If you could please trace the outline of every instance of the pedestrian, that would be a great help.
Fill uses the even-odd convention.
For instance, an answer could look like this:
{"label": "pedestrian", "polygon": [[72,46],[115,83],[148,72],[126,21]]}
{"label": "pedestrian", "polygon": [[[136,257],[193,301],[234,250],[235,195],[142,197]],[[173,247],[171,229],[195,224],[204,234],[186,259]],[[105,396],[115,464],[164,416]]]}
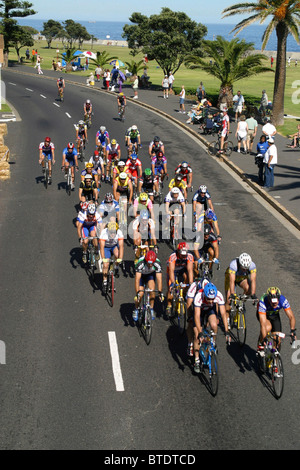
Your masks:
{"label": "pedestrian", "polygon": [[179,113],[181,113],[185,114],[185,90],[184,85],[182,85],[181,90],[179,96],[180,96],[179,105],[180,103],[180,108]]}
{"label": "pedestrian", "polygon": [[264,184],[264,156],[266,152],[269,147],[268,142],[265,135],[262,135],[259,142],[257,144],[257,149],[256,147],[257,153],[255,159],[255,163],[257,164],[258,168],[258,182],[262,187]]}
{"label": "pedestrian", "polygon": [[233,98],[234,107],[233,107],[235,114],[235,122],[237,122],[238,118],[242,113],[244,107],[244,103],[245,103],[243,95],[242,95],[240,90],[238,90],[236,95]]}
{"label": "pedestrian", "polygon": [[264,121],[265,123],[262,129],[263,134],[266,135],[267,140],[270,138],[274,138],[277,132],[276,128],[271,122],[269,117],[265,117]]}
{"label": "pedestrian", "polygon": [[291,57],[289,57],[287,62],[287,66],[289,66],[290,68],[291,62]]}
{"label": "pedestrian", "polygon": [[175,79],[171,71],[169,73],[169,78],[168,76],[169,82],[169,94],[172,95],[173,93],[173,84],[175,80]]}
{"label": "pedestrian", "polygon": [[165,75],[162,81],[163,95],[164,99],[168,99],[169,87],[169,82],[168,75]]}
{"label": "pedestrian", "polygon": [[29,60],[30,58],[30,52],[28,47],[26,50],[26,59]]}
{"label": "pedestrian", "polygon": [[110,82],[110,80],[111,74],[109,69],[106,69],[106,78],[105,76],[106,82],[106,89],[109,90]]}
{"label": "pedestrian", "polygon": [[135,74],[133,77],[133,82],[132,87],[134,91],[134,95],[133,99],[138,99],[138,76]]}
{"label": "pedestrian", "polygon": [[205,97],[205,91],[202,85],[202,82],[200,82],[200,84],[196,91],[197,99],[200,104]]}
{"label": "pedestrian", "polygon": [[237,152],[240,153],[241,145],[243,143],[244,152],[246,155],[247,151],[247,140],[248,126],[246,122],[246,118],[245,115],[241,115],[240,120],[238,123],[237,129],[235,134],[238,140],[238,145]]}
{"label": "pedestrian", "polygon": [[96,80],[98,82],[100,81],[100,77],[102,74],[102,68],[100,66],[96,66],[95,71],[95,76],[97,77]]}
{"label": "pedestrian", "polygon": [[256,136],[258,127],[258,123],[256,119],[255,120],[254,115],[250,115],[249,118],[246,119],[246,122],[248,126],[247,139],[247,151],[251,153],[253,151],[252,150],[254,139]]}
{"label": "pedestrian", "polygon": [[272,55],[270,61],[271,59],[271,69],[273,67],[274,59]]}
{"label": "pedestrian", "polygon": [[268,148],[265,153],[264,156],[264,160],[263,158],[265,173],[264,188],[272,188],[274,185],[274,168],[278,161],[277,148],[274,142],[274,138],[269,138],[268,141]]}
{"label": "pedestrian", "polygon": [[266,111],[266,110],[268,106],[268,97],[266,91],[267,90],[262,90],[262,96],[261,98],[259,111],[261,114],[263,119],[264,117],[265,119]]}
{"label": "pedestrian", "polygon": [[298,63],[296,58],[295,61],[295,67],[297,67],[297,63]]}
{"label": "pedestrian", "polygon": [[41,63],[42,59],[41,59],[40,55],[37,55],[36,63],[37,69],[38,74],[43,74],[41,67]]}
{"label": "pedestrian", "polygon": [[87,86],[91,86],[92,85],[93,87],[94,83],[94,75],[92,71],[88,77],[87,76],[86,82]]}

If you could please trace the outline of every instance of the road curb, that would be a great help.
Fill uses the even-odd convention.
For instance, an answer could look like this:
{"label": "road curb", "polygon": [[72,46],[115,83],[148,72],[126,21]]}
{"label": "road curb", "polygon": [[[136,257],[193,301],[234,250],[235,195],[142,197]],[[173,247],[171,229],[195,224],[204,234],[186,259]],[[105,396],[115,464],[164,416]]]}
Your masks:
{"label": "road curb", "polygon": [[[247,178],[243,170],[229,160],[226,156],[223,155],[219,160],[225,163],[232,170],[256,192],[296,228],[300,231],[300,220],[297,218],[282,205],[278,202],[256,183]],[[155,112],[176,124],[193,136],[208,148],[209,142],[202,136],[185,124],[179,121],[174,117],[144,102],[128,97],[126,99],[135,104]],[[88,88],[98,92],[107,94],[108,93],[116,96],[115,92],[104,90],[89,86],[83,83],[68,80],[64,77],[65,81],[67,83]],[[37,75],[29,72],[10,70],[16,73],[32,76],[36,76]],[[43,78],[57,81],[57,78],[43,75],[40,77]]]}

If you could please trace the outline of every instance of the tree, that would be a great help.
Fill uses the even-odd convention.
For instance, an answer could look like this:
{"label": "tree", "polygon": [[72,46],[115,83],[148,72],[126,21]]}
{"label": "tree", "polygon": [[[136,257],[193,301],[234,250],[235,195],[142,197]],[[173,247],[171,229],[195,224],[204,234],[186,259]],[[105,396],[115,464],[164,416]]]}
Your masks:
{"label": "tree", "polygon": [[77,48],[73,47],[72,48],[68,48],[64,54],[60,54],[59,57],[60,59],[65,61],[66,63],[66,72],[71,71],[72,69],[71,61],[76,61],[78,58],[78,54],[75,55]]}
{"label": "tree", "polygon": [[228,106],[232,106],[233,90],[233,84],[237,81],[261,73],[273,70],[262,65],[266,56],[262,54],[253,54],[254,48],[254,44],[235,38],[230,41],[225,40],[222,36],[217,36],[214,41],[205,40],[202,47],[206,54],[212,59],[213,63],[196,55],[191,55],[186,58],[186,64],[192,68],[200,68],[216,78],[220,81],[220,90],[225,87],[227,95]]}
{"label": "tree", "polygon": [[237,34],[247,26],[257,21],[264,23],[267,18],[271,16],[271,21],[265,30],[262,39],[262,51],[266,46],[271,34],[275,29],[277,37],[277,50],[275,74],[273,98],[273,121],[275,125],[283,125],[284,121],[284,97],[286,77],[286,57],[287,37],[291,33],[299,45],[300,6],[300,2],[295,0],[259,0],[256,2],[235,4],[223,10],[224,17],[249,13],[252,15],[238,23],[233,30]]}
{"label": "tree", "polygon": [[129,48],[135,52],[141,49],[143,54],[147,54],[149,60],[155,59],[166,75],[171,71],[175,74],[183,63],[187,54],[193,51],[199,50],[199,55],[203,37],[207,33],[207,29],[204,25],[194,22],[184,12],[175,12],[168,8],[162,8],[161,13],[148,17],[137,12],[133,13],[129,19],[133,25],[124,25],[122,37],[127,40]]}
{"label": "tree", "polygon": [[103,68],[104,66],[109,64],[111,61],[115,59],[115,57],[111,56],[105,51],[99,52],[101,51],[97,51],[96,54],[97,58],[95,59],[90,59],[90,62],[98,67],[99,67]]}
{"label": "tree", "polygon": [[20,63],[21,62],[20,55],[20,49],[25,46],[30,47],[34,46],[34,41],[31,34],[35,34],[39,31],[37,31],[32,28],[24,26],[24,27],[20,26],[14,29],[13,37],[10,40],[10,45],[14,47],[16,51],[18,58],[18,62]]}
{"label": "tree", "polygon": [[25,17],[37,13],[31,8],[33,4],[27,1],[9,0],[5,0],[0,3],[0,17],[2,18],[0,22],[0,31],[4,38],[4,52],[8,54],[9,50],[9,46],[13,38],[14,34],[19,34],[17,22],[14,18]]}
{"label": "tree", "polygon": [[73,45],[74,41],[78,41],[79,45],[79,49],[81,49],[82,44],[84,40],[89,41],[91,38],[90,34],[87,31],[85,27],[81,25],[81,24],[69,19],[63,22],[66,33],[66,35],[65,36],[69,44],[70,49]]}
{"label": "tree", "polygon": [[54,38],[60,37],[59,36],[61,32],[62,33],[63,28],[60,22],[51,19],[43,23],[43,29],[40,33],[45,36],[48,46],[49,49]]}
{"label": "tree", "polygon": [[125,62],[125,63],[127,66],[129,72],[133,75],[138,75],[138,72],[144,69],[144,62],[143,60],[137,61],[132,60],[129,62]]}

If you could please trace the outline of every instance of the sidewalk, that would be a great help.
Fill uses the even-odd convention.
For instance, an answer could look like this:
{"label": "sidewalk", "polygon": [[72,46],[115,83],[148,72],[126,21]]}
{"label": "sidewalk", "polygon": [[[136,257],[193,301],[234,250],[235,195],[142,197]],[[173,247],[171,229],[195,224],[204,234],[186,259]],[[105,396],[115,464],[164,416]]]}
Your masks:
{"label": "sidewalk", "polygon": [[[300,153],[299,149],[291,149],[286,146],[291,140],[278,135],[276,135],[274,140],[278,150],[278,164],[275,168],[275,186],[267,192],[257,184],[258,178],[258,168],[254,162],[254,156],[247,154],[232,152],[230,158],[222,157],[223,161],[244,179],[246,179],[250,186],[273,205],[273,207],[283,215],[296,227],[300,230]],[[216,137],[208,136],[203,136],[199,129],[199,125],[187,124],[188,115],[179,113],[179,96],[170,95],[168,99],[164,99],[162,91],[144,89],[140,89],[138,95],[138,100],[132,100],[132,102],[154,109],[175,121],[188,131],[198,138],[206,145],[210,142],[216,139]],[[35,70],[30,67],[22,65],[2,70],[5,78],[5,70],[12,71],[35,74]],[[64,75],[66,82],[86,84],[86,77],[73,75]],[[133,94],[132,86],[124,85],[123,91],[127,98],[131,101]],[[231,129],[230,139],[235,145],[237,141],[235,134],[237,123],[231,122]],[[51,70],[45,70],[40,79],[48,77],[58,78],[58,73]],[[253,147],[254,152],[261,135],[261,125],[259,125],[259,130],[255,139]],[[189,111],[193,101],[186,100],[185,104],[186,112]],[[94,89],[102,90],[102,80],[95,83]]]}

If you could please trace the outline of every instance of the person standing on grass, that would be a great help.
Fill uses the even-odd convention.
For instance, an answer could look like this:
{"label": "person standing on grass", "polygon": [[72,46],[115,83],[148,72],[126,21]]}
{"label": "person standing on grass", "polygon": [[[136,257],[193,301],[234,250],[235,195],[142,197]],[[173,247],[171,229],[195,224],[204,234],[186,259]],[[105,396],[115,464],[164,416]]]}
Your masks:
{"label": "person standing on grass", "polygon": [[173,84],[175,80],[175,79],[171,71],[170,70],[168,79],[169,81],[169,94],[172,95],[173,93]]}
{"label": "person standing on grass", "polygon": [[132,87],[134,91],[134,95],[133,99],[138,99],[138,86],[139,80],[138,82],[138,77],[139,76],[135,75],[133,77],[133,82]]}
{"label": "person standing on grass", "polygon": [[235,122],[237,122],[238,118],[242,113],[244,107],[244,103],[245,103],[243,95],[242,95],[240,90],[238,90],[236,95],[233,98],[234,109],[235,115]]}
{"label": "person standing on grass", "polygon": [[179,113],[181,113],[185,114],[185,90],[184,85],[182,85],[181,90],[179,96],[180,96],[179,105],[180,103],[180,108]]}
{"label": "person standing on grass", "polygon": [[169,89],[169,80],[167,75],[165,75],[162,81],[163,95],[164,99],[168,99]]}

